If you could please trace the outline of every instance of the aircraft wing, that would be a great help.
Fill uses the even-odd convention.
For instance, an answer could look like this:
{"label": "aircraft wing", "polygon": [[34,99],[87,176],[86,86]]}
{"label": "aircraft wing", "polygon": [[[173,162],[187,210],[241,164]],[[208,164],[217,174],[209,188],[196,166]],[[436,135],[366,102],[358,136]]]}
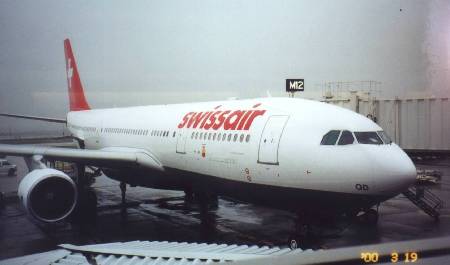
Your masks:
{"label": "aircraft wing", "polygon": [[0,116],[7,117],[18,118],[27,119],[44,121],[48,122],[61,123],[66,123],[66,119],[62,119],[46,117],[34,116],[26,115],[22,115],[6,113],[0,113]]}
{"label": "aircraft wing", "polygon": [[44,158],[70,162],[81,163],[86,165],[115,168],[131,166],[132,167],[145,167],[160,171],[164,170],[163,166],[156,156],[146,150],[142,149],[132,148],[112,147],[99,150],[93,150],[79,149],[56,147],[52,147],[32,145],[16,145],[0,144],[0,155],[19,156],[28,157],[36,155],[40,155]]}

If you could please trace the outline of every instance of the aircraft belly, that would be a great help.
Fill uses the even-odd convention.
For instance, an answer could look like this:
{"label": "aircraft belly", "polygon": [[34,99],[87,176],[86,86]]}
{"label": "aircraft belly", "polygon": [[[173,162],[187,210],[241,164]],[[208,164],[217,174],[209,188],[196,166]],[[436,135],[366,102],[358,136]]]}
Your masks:
{"label": "aircraft belly", "polygon": [[345,193],[299,188],[285,187],[246,182],[189,172],[171,168],[166,168],[167,174],[164,182],[155,182],[152,184],[158,184],[160,189],[163,183],[166,189],[171,189],[170,184],[176,189],[182,189],[186,187],[192,188],[193,192],[208,192],[240,201],[281,209],[297,211],[299,210],[322,211],[344,211],[357,208],[367,208],[387,199],[387,197],[366,195],[353,193]]}

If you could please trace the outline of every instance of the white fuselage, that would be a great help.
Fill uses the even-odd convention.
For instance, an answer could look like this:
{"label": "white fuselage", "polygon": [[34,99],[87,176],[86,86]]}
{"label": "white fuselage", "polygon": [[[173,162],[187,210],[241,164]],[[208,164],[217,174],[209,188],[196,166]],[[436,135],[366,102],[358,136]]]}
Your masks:
{"label": "white fuselage", "polygon": [[[377,124],[361,115],[339,107],[309,100],[282,98],[261,98],[257,99],[135,107],[70,112],[67,118],[68,128],[74,136],[84,141],[85,149],[101,149],[115,147],[137,148],[147,150],[157,157],[166,170],[168,174],[157,174],[153,177],[170,179],[173,175],[179,175],[164,186],[149,183],[145,186],[160,188],[177,189],[190,183],[195,186],[210,189],[215,193],[232,196],[234,187],[236,192],[250,193],[237,198],[252,201],[253,188],[272,197],[265,200],[263,195],[254,195],[256,201],[264,201],[269,205],[284,204],[289,200],[293,205],[311,203],[298,200],[316,199],[326,204],[324,195],[330,194],[333,201],[341,195],[346,198],[345,202],[362,198],[375,198],[366,204],[373,204],[391,197],[405,190],[415,180],[415,167],[407,155],[395,144],[362,144],[356,143],[345,145],[320,145],[325,134],[331,130],[347,130],[353,132],[374,132],[382,130]],[[146,172],[140,178],[152,178],[153,172]],[[305,195],[296,197],[297,192]],[[215,180],[209,187],[209,180]],[[317,193],[319,197],[309,196]]]}

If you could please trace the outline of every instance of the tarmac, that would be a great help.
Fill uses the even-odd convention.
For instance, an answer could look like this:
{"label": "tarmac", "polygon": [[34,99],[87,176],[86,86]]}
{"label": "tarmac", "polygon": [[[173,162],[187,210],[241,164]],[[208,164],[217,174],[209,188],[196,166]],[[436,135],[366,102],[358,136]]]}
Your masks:
{"label": "tarmac", "polygon": [[[139,187],[127,187],[127,208],[125,213],[120,205],[121,201],[119,183],[104,176],[98,177],[93,185],[98,198],[98,207],[97,218],[82,226],[65,223],[50,226],[37,223],[28,217],[17,197],[16,193],[19,182],[28,171],[22,158],[8,157],[9,162],[17,164],[18,168],[17,177],[0,176],[0,191],[5,194],[5,205],[0,211],[0,260],[30,254],[56,249],[58,245],[65,243],[79,245],[139,240],[217,243],[248,245],[286,246],[288,237],[294,230],[294,215],[288,212],[249,204],[235,202],[219,198],[219,208],[210,211],[210,216],[214,220],[213,225],[206,225],[201,222],[199,207],[194,203],[185,202],[183,192],[151,189]],[[319,235],[312,240],[303,243],[302,248],[325,249],[418,239],[431,238],[450,235],[450,158],[436,158],[427,160],[415,160],[416,168],[438,170],[442,173],[440,184],[426,186],[444,201],[444,207],[441,211],[440,221],[436,222],[418,208],[402,195],[396,197],[381,204],[379,208],[379,220],[377,225],[372,227],[355,223],[347,224],[321,230]]]}

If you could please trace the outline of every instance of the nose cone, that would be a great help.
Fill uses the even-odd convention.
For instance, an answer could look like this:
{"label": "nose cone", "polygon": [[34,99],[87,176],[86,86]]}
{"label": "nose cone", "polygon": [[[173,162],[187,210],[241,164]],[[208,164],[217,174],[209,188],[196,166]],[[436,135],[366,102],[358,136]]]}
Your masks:
{"label": "nose cone", "polygon": [[383,162],[378,159],[377,168],[375,175],[375,179],[377,190],[378,192],[393,195],[395,195],[404,191],[416,181],[416,175],[417,175],[415,166],[408,156],[401,148],[394,144],[383,146],[386,149],[382,152],[384,157]]}

